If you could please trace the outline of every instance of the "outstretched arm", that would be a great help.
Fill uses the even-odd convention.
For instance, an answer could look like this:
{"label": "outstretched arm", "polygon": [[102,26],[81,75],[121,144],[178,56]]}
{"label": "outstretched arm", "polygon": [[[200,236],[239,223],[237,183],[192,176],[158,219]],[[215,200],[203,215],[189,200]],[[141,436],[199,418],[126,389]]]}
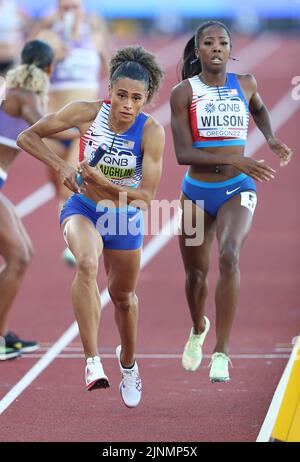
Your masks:
{"label": "outstretched arm", "polygon": [[271,122],[269,113],[264,103],[257,90],[257,84],[255,79],[252,74],[247,75],[248,83],[252,95],[249,102],[249,109],[252,115],[256,125],[263,134],[271,150],[279,157],[281,166],[287,165],[291,159],[292,155],[292,151],[287,145],[277,138],[275,137],[271,126]]}
{"label": "outstretched arm", "polygon": [[96,116],[97,110],[95,103],[81,102],[74,102],[66,106],[56,113],[51,114],[43,118],[19,135],[17,139],[17,145],[31,155],[54,169],[60,174],[63,184],[74,192],[80,192],[79,188],[75,181],[76,170],[68,165],[66,162],[57,155],[43,142],[43,138],[47,138],[51,137],[57,133],[67,130],[73,127],[80,128],[83,124],[93,120]]}
{"label": "outstretched arm", "polygon": [[[35,95],[29,92],[23,92],[20,98],[20,105],[21,117],[25,120],[31,125],[35,124],[38,121],[43,118],[44,114],[37,106],[37,100]],[[68,140],[78,138],[80,134],[78,130],[71,128],[71,129],[52,135],[51,138],[62,140]]]}

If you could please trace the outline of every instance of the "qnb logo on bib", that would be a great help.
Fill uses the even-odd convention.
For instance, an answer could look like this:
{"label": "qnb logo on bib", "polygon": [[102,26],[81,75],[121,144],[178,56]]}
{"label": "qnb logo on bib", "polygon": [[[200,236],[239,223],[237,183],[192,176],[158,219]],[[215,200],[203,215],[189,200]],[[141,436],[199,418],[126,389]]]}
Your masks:
{"label": "qnb logo on bib", "polygon": [[196,110],[199,134],[203,137],[217,137],[246,139],[248,120],[247,112],[243,101],[236,99],[232,100],[228,99],[228,100],[198,100]]}
{"label": "qnb logo on bib", "polygon": [[125,150],[118,150],[117,148],[113,148],[112,150],[104,155],[97,166],[107,178],[112,179],[124,179],[133,177],[136,167],[136,156],[132,152]]}

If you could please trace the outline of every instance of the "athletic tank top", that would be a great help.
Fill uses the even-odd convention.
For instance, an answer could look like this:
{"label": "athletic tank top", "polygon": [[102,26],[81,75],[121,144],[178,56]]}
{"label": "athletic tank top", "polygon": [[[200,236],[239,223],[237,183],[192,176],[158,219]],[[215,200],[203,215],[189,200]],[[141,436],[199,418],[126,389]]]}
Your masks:
{"label": "athletic tank top", "polygon": [[54,25],[53,30],[70,49],[69,55],[64,59],[57,63],[51,78],[51,89],[56,90],[88,89],[97,90],[99,86],[99,77],[101,60],[91,35],[91,29],[88,23],[82,23],[80,29],[80,40],[65,37],[64,23],[59,22]]}
{"label": "athletic tank top", "polygon": [[143,130],[148,115],[144,113],[140,113],[136,118],[134,123],[127,131],[122,134],[117,134],[110,130],[108,123],[108,119],[110,110],[110,101],[104,101],[100,110],[95,120],[84,136],[80,137],[80,148],[79,161],[85,160],[89,161],[91,154],[100,146],[104,148],[107,152],[98,163],[95,168],[101,169],[102,173],[113,183],[122,186],[137,188],[142,180],[142,169],[143,153],[141,149]]}
{"label": "athletic tank top", "polygon": [[188,79],[192,88],[193,96],[192,103],[190,107],[190,122],[192,130],[193,142],[193,147],[197,147],[201,148],[237,145],[244,145],[246,140],[249,122],[249,111],[248,104],[239,85],[236,75],[232,73],[228,73],[226,77],[226,81],[224,86],[209,86],[202,82],[198,75]]}
{"label": "athletic tank top", "polygon": [[15,149],[21,149],[16,145],[16,140],[19,134],[24,130],[30,126],[23,118],[13,117],[5,113],[1,106],[1,100],[0,102],[0,144],[8,146]]}

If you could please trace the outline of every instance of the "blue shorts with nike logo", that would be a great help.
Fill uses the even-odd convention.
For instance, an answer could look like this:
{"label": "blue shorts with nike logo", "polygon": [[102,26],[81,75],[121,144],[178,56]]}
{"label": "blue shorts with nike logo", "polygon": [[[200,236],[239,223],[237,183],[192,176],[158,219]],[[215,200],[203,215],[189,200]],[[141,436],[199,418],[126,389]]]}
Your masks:
{"label": "blue shorts with nike logo", "polygon": [[[251,191],[256,192],[256,186],[252,178],[243,173],[226,181],[218,182],[205,182],[197,180],[191,177],[190,177],[187,172],[182,181],[182,191],[184,195],[195,203],[198,201],[204,201],[204,210],[214,217],[215,217],[219,209],[223,204],[234,196],[244,191]],[[255,204],[256,202],[256,194],[255,195]]]}
{"label": "blue shorts with nike logo", "polygon": [[99,206],[95,202],[81,194],[73,194],[65,203],[62,209],[60,217],[60,225],[65,219],[75,215],[82,215],[91,221],[99,233],[103,240],[104,248],[119,250],[136,250],[142,246],[144,234],[144,218],[141,210],[131,206],[119,208],[111,208]]}

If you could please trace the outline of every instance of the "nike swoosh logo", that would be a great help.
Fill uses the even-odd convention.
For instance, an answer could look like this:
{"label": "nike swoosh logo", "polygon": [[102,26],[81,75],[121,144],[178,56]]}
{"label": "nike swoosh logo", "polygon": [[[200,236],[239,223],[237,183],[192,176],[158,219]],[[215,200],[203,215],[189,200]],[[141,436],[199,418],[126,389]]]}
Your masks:
{"label": "nike swoosh logo", "polygon": [[239,187],[237,188],[236,188],[230,191],[227,190],[226,193],[226,195],[229,195],[240,189],[240,187]]}
{"label": "nike swoosh logo", "polygon": [[98,134],[97,134],[93,132],[91,132],[91,136],[102,136],[103,134],[102,133]]}

